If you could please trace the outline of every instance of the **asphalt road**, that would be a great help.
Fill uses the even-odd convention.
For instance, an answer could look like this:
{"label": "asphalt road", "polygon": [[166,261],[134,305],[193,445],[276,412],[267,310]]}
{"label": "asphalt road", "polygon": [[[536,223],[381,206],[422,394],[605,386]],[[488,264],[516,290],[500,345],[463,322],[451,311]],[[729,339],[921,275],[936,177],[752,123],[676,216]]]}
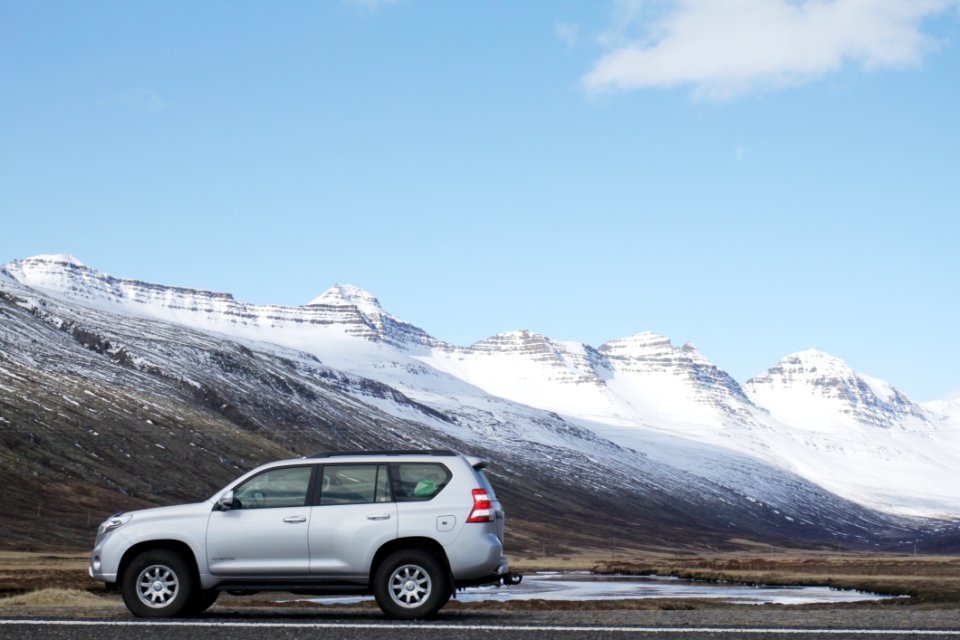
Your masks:
{"label": "asphalt road", "polygon": [[846,638],[888,640],[900,638],[960,638],[960,611],[856,610],[785,610],[778,608],[754,607],[737,610],[651,611],[461,611],[439,616],[437,620],[419,623],[398,623],[389,621],[376,613],[362,612],[333,615],[327,612],[293,615],[256,611],[217,612],[199,619],[179,621],[141,621],[130,618],[84,619],[0,618],[0,639],[22,640],[45,639],[82,640],[94,639],[173,640],[200,638],[207,640],[282,640],[306,638],[356,640],[456,640],[470,638],[507,638],[511,640],[624,639],[654,638],[662,640],[699,638],[765,640],[769,639]]}

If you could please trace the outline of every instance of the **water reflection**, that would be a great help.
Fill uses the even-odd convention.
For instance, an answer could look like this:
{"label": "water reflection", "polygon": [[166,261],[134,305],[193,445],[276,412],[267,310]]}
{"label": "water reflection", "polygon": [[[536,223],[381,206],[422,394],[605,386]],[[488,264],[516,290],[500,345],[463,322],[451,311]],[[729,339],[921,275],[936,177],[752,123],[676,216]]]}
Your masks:
{"label": "water reflection", "polygon": [[[670,577],[648,576],[617,576],[592,574],[588,572],[542,572],[526,575],[520,585],[508,587],[471,587],[457,593],[456,598],[463,602],[505,602],[523,600],[574,601],[636,599],[669,599],[708,598],[736,604],[763,604],[772,603],[788,605],[799,604],[875,601],[905,596],[888,596],[849,590],[839,590],[823,586],[754,586],[693,581]],[[373,599],[369,597],[320,597],[308,601],[319,604],[349,604]]]}
{"label": "water reflection", "polygon": [[520,585],[507,588],[487,587],[470,588],[458,594],[457,599],[466,602],[528,600],[533,599],[579,601],[587,600],[709,598],[739,604],[764,604],[769,603],[792,604],[854,602],[880,600],[896,597],[817,586],[754,586],[693,581],[669,577],[649,576],[612,576],[583,573],[539,573],[526,576]]}

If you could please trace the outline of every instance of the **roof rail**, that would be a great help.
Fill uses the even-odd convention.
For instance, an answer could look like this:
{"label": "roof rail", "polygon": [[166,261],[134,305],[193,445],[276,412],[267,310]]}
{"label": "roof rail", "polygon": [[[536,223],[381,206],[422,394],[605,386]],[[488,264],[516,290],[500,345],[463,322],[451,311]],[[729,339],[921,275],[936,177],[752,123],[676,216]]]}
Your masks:
{"label": "roof rail", "polygon": [[313,458],[322,458],[346,456],[390,456],[413,455],[448,456],[454,456],[459,455],[457,452],[445,449],[432,449],[428,450],[386,450],[364,451],[353,451],[321,452],[308,457]]}

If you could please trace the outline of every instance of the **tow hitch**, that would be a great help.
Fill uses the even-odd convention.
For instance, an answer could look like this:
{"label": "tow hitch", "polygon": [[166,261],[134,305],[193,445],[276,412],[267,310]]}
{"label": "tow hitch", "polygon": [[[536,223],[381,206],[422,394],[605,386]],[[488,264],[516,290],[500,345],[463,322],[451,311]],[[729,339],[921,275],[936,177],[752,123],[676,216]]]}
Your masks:
{"label": "tow hitch", "polygon": [[509,572],[501,576],[501,584],[505,586],[512,586],[517,585],[521,583],[524,575]]}

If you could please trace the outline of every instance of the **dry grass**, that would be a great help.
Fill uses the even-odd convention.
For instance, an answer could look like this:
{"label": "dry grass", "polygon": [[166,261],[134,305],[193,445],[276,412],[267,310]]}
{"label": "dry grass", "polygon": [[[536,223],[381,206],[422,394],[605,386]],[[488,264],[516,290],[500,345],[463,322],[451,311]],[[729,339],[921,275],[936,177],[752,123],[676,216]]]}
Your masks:
{"label": "dry grass", "polygon": [[112,606],[112,603],[106,602],[101,598],[86,591],[74,589],[49,588],[0,599],[0,608],[20,606],[56,606],[89,607]]}
{"label": "dry grass", "polygon": [[93,581],[87,573],[88,555],[74,552],[54,553],[34,553],[2,551],[0,555],[0,595],[28,591],[52,588],[86,590],[99,588],[100,583]]}

